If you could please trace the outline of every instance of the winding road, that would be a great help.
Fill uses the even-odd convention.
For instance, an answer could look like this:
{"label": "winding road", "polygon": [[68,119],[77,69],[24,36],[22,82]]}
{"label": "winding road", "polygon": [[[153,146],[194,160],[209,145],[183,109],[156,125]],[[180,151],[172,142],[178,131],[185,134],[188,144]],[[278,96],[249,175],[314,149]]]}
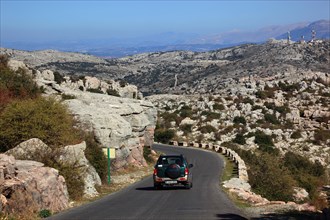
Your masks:
{"label": "winding road", "polygon": [[223,219],[246,219],[243,214],[227,197],[225,193],[221,191],[220,184],[220,177],[221,171],[224,165],[223,162],[217,153],[202,150],[193,148],[181,147],[177,147],[155,144],[152,149],[168,154],[184,154],[187,158],[189,162],[194,164],[192,170],[194,178],[193,183],[193,187],[189,190],[180,187],[172,188],[166,188],[162,190],[154,190],[153,185],[152,175],[116,193],[112,194],[94,202],[60,213],[49,218],[53,220],[59,219],[64,220],[103,219],[136,220],[170,220],[193,220],[198,219],[202,220]]}

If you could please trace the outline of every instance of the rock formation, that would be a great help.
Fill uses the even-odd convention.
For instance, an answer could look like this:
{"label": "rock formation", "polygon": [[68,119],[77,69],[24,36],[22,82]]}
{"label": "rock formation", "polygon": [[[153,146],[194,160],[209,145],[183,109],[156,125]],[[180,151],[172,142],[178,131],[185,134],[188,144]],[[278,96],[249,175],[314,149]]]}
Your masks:
{"label": "rock formation", "polygon": [[55,212],[60,211],[68,207],[69,198],[67,189],[64,178],[58,174],[58,171],[52,168],[46,167],[41,163],[28,160],[17,160],[12,156],[8,156],[4,154],[0,154],[0,212],[4,213],[9,212],[22,213],[27,211],[36,212],[45,209]]}

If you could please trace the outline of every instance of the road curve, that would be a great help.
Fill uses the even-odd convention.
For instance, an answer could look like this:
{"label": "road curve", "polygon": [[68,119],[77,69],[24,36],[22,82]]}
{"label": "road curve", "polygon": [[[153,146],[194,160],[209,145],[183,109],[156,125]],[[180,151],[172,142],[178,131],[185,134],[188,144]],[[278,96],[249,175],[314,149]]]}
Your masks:
{"label": "road curve", "polygon": [[152,147],[158,151],[168,154],[185,154],[189,162],[194,164],[192,170],[194,178],[193,183],[193,187],[189,190],[180,187],[174,188],[168,188],[161,190],[154,190],[152,176],[148,177],[141,181],[132,185],[125,189],[96,201],[76,208],[71,209],[48,218],[52,220],[62,219],[69,220],[98,219],[134,220],[132,219],[145,220],[149,219],[166,220],[188,220],[237,219],[246,219],[243,214],[227,197],[225,193],[221,191],[219,182],[220,178],[220,174],[224,163],[216,153],[193,148],[177,147],[156,144]]}

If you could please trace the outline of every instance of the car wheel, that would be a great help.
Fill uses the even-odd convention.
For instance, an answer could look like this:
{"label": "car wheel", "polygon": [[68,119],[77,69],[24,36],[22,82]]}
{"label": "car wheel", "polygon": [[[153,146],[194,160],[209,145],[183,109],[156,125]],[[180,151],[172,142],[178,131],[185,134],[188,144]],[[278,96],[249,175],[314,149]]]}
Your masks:
{"label": "car wheel", "polygon": [[171,164],[166,168],[165,173],[169,178],[174,179],[178,178],[180,175],[180,166],[177,164]]}
{"label": "car wheel", "polygon": [[154,189],[158,190],[162,189],[162,185],[158,184],[154,184]]}
{"label": "car wheel", "polygon": [[191,182],[189,184],[188,182],[185,186],[186,190],[187,189],[193,188],[191,187],[193,186]]}

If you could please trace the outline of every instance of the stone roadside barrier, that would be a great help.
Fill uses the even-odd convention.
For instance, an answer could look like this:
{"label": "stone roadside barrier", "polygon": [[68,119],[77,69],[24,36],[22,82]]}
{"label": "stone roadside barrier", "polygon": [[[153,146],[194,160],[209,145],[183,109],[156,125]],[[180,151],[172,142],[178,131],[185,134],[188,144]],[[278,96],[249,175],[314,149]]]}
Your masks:
{"label": "stone roadside barrier", "polygon": [[248,177],[247,168],[244,161],[241,158],[234,150],[224,147],[217,145],[212,144],[214,143],[208,143],[184,142],[170,141],[169,144],[174,146],[178,146],[191,147],[200,148],[214,151],[222,154],[226,156],[236,164],[238,174],[238,178],[244,181],[244,182],[248,182]]}

